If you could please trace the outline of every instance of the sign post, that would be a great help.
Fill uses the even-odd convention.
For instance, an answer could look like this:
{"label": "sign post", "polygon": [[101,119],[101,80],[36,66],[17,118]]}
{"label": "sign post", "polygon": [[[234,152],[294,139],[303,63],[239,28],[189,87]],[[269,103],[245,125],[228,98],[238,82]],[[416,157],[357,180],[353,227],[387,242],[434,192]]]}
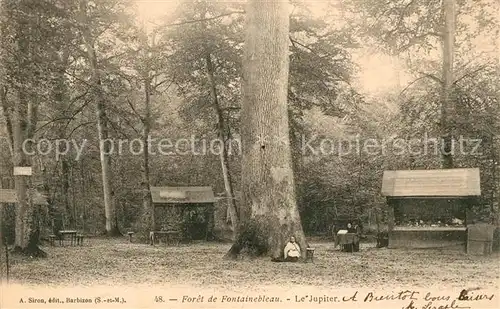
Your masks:
{"label": "sign post", "polygon": [[[5,265],[6,269],[5,273],[6,275],[5,279],[8,284],[9,278],[9,261],[8,246],[5,238],[2,232],[4,220],[3,215],[3,203],[18,203],[18,198],[16,189],[0,189],[0,243],[1,249],[5,249]],[[13,176],[32,176],[32,166],[15,166],[13,170]],[[31,192],[28,191],[28,196],[31,200]],[[0,278],[1,282],[5,278]]]}

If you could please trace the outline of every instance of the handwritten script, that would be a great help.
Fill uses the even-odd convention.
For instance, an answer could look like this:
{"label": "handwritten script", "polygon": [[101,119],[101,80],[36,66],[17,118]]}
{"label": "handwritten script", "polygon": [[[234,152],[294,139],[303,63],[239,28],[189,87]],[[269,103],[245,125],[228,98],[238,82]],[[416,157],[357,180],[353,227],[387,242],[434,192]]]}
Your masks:
{"label": "handwritten script", "polygon": [[378,290],[340,290],[336,289],[324,290],[320,293],[314,289],[284,293],[275,291],[269,291],[256,295],[252,293],[239,294],[219,292],[205,294],[200,291],[194,294],[166,289],[158,289],[153,293],[141,293],[140,297],[132,297],[130,293],[123,295],[118,291],[98,295],[85,292],[68,294],[58,293],[43,295],[32,291],[17,294],[14,299],[9,297],[10,301],[5,308],[23,308],[62,307],[79,305],[90,306],[106,306],[111,305],[122,308],[148,307],[159,308],[202,308],[206,306],[213,308],[214,303],[219,307],[233,308],[242,306],[260,308],[264,306],[271,308],[309,308],[313,307],[362,308],[426,309],[476,309],[499,308],[499,300],[495,290],[465,289],[451,291],[437,290],[404,290],[385,292]]}
{"label": "handwritten script", "polygon": [[380,306],[386,308],[417,309],[466,309],[489,308],[496,308],[494,294],[480,293],[476,290],[469,290],[463,289],[461,292],[454,295],[450,295],[445,293],[427,292],[407,290],[386,294],[373,291],[365,292],[356,291],[350,294],[338,295],[328,293],[320,295],[308,294],[296,294],[292,297],[283,297],[275,295],[241,296],[232,297],[225,295],[218,296],[212,295],[208,297],[198,296],[191,296],[185,295],[179,299],[179,303],[188,303],[201,302],[230,304],[231,303],[272,303],[277,304],[282,303],[293,304],[295,307],[302,304],[305,307],[312,305],[338,304],[344,307],[350,304],[359,307],[367,307]]}

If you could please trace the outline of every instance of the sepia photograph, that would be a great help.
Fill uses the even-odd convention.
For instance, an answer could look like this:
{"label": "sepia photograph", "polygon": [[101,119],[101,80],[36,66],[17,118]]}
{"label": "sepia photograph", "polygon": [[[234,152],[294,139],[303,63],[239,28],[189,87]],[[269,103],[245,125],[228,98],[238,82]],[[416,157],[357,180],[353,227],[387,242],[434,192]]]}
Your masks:
{"label": "sepia photograph", "polygon": [[0,308],[287,308],[500,309],[500,4],[499,0],[0,0]]}

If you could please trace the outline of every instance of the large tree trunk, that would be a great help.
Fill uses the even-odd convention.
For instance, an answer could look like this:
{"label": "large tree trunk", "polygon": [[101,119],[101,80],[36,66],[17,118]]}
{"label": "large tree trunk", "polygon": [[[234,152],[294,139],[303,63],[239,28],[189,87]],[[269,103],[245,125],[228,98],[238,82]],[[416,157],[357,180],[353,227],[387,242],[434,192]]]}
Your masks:
{"label": "large tree trunk", "polygon": [[142,211],[142,215],[143,223],[141,227],[143,228],[145,232],[155,229],[155,216],[150,189],[149,150],[149,137],[151,129],[151,103],[152,85],[153,81],[150,75],[151,71],[152,53],[152,47],[154,47],[155,42],[155,38],[153,34],[151,46],[149,43],[149,36],[143,24],[141,36],[141,42],[143,50],[141,65],[143,65],[141,75],[144,88],[144,117],[138,114],[143,126],[142,136],[143,148],[143,157],[141,169],[142,202],[143,206]]}
{"label": "large tree trunk", "polygon": [[154,229],[154,220],[155,222],[154,213],[154,209],[152,203],[150,188],[149,154],[149,148],[148,141],[150,132],[151,124],[151,109],[150,104],[151,84],[151,80],[149,76],[149,69],[144,77],[145,95],[145,116],[143,120],[143,143],[144,147],[143,151],[142,174],[143,200],[143,209],[144,213],[147,217],[147,220],[150,220],[149,228]]}
{"label": "large tree trunk", "polygon": [[[302,212],[306,206],[305,203],[303,182],[300,176],[304,169],[304,158],[301,153],[300,144],[300,133],[297,127],[292,124],[290,126],[290,141],[292,157],[292,164],[294,172],[294,179],[296,191],[296,198],[299,212]],[[289,116],[291,120],[292,114],[289,110]]]}
{"label": "large tree trunk", "polygon": [[455,128],[455,120],[456,116],[453,95],[453,72],[454,52],[455,30],[455,0],[443,0],[444,21],[443,42],[443,65],[442,69],[443,73],[443,80],[441,98],[441,132],[443,141],[442,156],[442,168],[453,168],[453,146],[452,146]]}
{"label": "large tree trunk", "polygon": [[[15,251],[34,257],[46,257],[46,253],[38,247],[40,234],[40,228],[38,220],[35,219],[35,209],[31,197],[29,176],[14,176],[15,187],[17,195],[15,234]],[[23,151],[22,146],[25,137],[31,139],[33,130],[32,128],[35,115],[35,107],[32,107],[32,103],[27,101],[24,94],[24,90],[20,88],[18,96],[19,100],[14,106],[12,115],[13,145],[13,166],[32,166]]]}
{"label": "large tree trunk", "polygon": [[[54,62],[58,64],[57,76],[57,80],[53,95],[56,103],[56,107],[58,111],[59,117],[67,117],[67,112],[70,108],[69,95],[65,75],[68,65],[69,54],[68,50],[64,50],[62,55],[54,55]],[[71,203],[70,198],[70,183],[71,179],[70,172],[71,163],[64,155],[61,159],[61,166],[62,192],[58,191],[62,196],[62,201],[64,204],[64,209],[59,209],[60,213],[64,213],[67,218],[68,225],[70,229],[76,228],[76,218],[72,211],[72,204],[74,208],[74,203]],[[58,126],[58,139],[66,139],[68,138],[66,130],[67,124],[60,123]],[[61,153],[65,151],[65,146],[61,143],[60,148]]]}
{"label": "large tree trunk", "polygon": [[102,82],[98,65],[97,57],[92,36],[88,27],[86,14],[87,4],[87,0],[80,0],[80,12],[81,16],[80,20],[83,22],[82,31],[83,39],[87,53],[88,59],[92,73],[92,80],[93,94],[96,102],[98,137],[100,144],[100,158],[102,175],[104,202],[106,224],[105,231],[108,236],[121,236],[117,223],[116,209],[113,198],[111,180],[110,148],[111,146],[109,142],[105,142],[108,138],[108,128],[106,112],[106,104],[102,87]]}
{"label": "large tree trunk", "polygon": [[238,217],[229,170],[226,137],[224,118],[221,107],[219,103],[214,75],[214,69],[210,53],[207,53],[205,58],[207,69],[207,77],[209,82],[212,104],[216,114],[217,130],[218,139],[221,141],[221,148],[219,154],[223,177],[229,217],[234,234],[237,232],[239,222]]}
{"label": "large tree trunk", "polygon": [[67,221],[70,229],[76,229],[76,219],[74,216],[72,209],[72,204],[70,200],[70,168],[68,160],[65,158],[63,158],[61,163],[62,175],[62,191],[63,199],[65,206],[65,212],[67,217]]}
{"label": "large tree trunk", "polygon": [[[16,207],[15,242],[14,248],[16,252],[35,257],[46,257],[46,253],[39,248],[40,232],[39,220],[35,219],[35,209],[32,201],[30,187],[30,176],[19,176],[14,176],[15,187],[18,201]],[[31,95],[23,85],[19,85],[16,90],[18,101],[13,104],[10,122],[12,134],[12,162],[14,167],[19,166],[32,166],[30,159],[26,157],[22,147],[25,139],[30,139],[33,137],[37,122],[37,104],[34,103],[35,96]],[[18,41],[16,42],[18,55],[18,74],[30,74],[29,68],[32,63],[32,58],[35,53],[32,46],[28,40],[33,25],[28,25],[18,22],[16,29],[18,37]],[[26,149],[28,152],[32,149]],[[26,146],[29,148],[30,144]]]}
{"label": "large tree trunk", "polygon": [[305,255],[306,243],[296,202],[289,136],[287,101],[289,62],[289,7],[287,1],[266,1],[250,0],[247,12],[248,21],[244,63],[244,95],[242,109],[242,204],[240,214],[240,229],[236,241],[226,256],[236,258],[245,247],[252,253],[259,255],[267,254],[273,258],[282,258],[284,247],[290,236],[295,236],[301,247],[303,258]]}

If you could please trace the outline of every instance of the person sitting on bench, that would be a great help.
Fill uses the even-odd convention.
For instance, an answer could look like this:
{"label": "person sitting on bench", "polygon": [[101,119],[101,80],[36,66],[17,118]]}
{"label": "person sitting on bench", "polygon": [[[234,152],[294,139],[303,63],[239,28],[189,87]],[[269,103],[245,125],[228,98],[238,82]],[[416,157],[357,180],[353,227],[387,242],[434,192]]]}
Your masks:
{"label": "person sitting on bench", "polygon": [[284,249],[284,260],[287,261],[294,262],[298,261],[299,257],[301,256],[300,247],[296,242],[294,236],[290,236],[290,240],[287,244]]}

